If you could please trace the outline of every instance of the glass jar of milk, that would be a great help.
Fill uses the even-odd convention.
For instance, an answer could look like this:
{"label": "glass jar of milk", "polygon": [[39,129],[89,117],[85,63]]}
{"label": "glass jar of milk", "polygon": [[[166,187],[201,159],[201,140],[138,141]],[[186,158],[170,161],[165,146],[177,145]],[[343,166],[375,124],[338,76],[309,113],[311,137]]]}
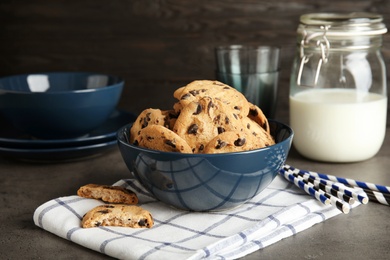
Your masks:
{"label": "glass jar of milk", "polygon": [[380,51],[382,44],[382,36],[387,30],[380,15],[369,13],[354,13],[346,14],[324,13],[302,14],[298,30],[297,51],[291,74],[290,91],[290,124],[294,131],[294,138],[293,143],[298,152],[309,159],[328,162],[353,162],[365,160],[372,157],[379,151],[385,136],[387,112],[387,95],[386,72],[385,64]]}

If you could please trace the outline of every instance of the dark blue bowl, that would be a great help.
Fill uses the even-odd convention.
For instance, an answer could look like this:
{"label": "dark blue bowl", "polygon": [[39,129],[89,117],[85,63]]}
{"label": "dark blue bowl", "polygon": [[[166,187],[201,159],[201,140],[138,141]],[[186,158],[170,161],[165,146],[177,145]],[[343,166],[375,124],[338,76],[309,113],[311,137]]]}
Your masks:
{"label": "dark blue bowl", "polygon": [[14,126],[35,137],[45,139],[51,139],[72,138],[84,135],[96,128],[106,121],[115,108],[118,102],[122,92],[124,81],[118,77],[96,73],[82,72],[54,72],[50,73],[42,73],[18,75],[0,78],[0,111]]}
{"label": "dark blue bowl", "polygon": [[271,131],[277,143],[268,147],[250,151],[218,154],[187,154],[157,151],[143,148],[129,144],[128,137],[131,123],[118,130],[118,145],[124,161],[129,169],[146,189],[154,195],[158,200],[177,208],[194,211],[204,211],[223,210],[236,207],[244,203],[262,191],[270,184],[284,164],[290,149],[293,136],[293,131],[289,126],[275,121],[270,121]]}

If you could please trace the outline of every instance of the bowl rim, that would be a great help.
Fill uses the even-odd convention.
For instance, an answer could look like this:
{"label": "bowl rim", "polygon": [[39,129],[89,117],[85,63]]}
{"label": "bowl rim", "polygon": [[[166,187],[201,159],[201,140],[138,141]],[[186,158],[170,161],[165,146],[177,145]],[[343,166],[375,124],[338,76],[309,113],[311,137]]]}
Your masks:
{"label": "bowl rim", "polygon": [[50,92],[35,92],[20,90],[13,90],[0,88],[0,93],[6,94],[9,93],[15,94],[34,95],[50,95],[67,94],[82,93],[86,93],[100,91],[105,91],[114,88],[122,88],[124,84],[124,80],[122,77],[111,74],[101,73],[102,72],[84,71],[52,71],[48,72],[38,72],[28,73],[16,74],[0,77],[0,82],[5,79],[21,77],[31,75],[47,75],[60,74],[65,75],[69,74],[102,75],[109,76],[107,77],[117,79],[117,82],[113,84],[107,85],[103,87],[97,88],[84,89],[66,90],[62,90]]}
{"label": "bowl rim", "polygon": [[133,122],[129,123],[125,125],[118,129],[116,136],[117,136],[117,141],[128,147],[144,152],[155,154],[170,155],[179,155],[186,158],[191,157],[198,157],[200,156],[205,158],[216,157],[233,156],[250,154],[271,149],[276,146],[279,146],[291,141],[294,135],[293,129],[288,125],[277,120],[269,119],[268,121],[278,124],[282,126],[288,130],[289,136],[284,140],[273,145],[256,149],[244,151],[236,152],[231,152],[211,154],[201,153],[187,153],[169,152],[150,149],[137,146],[124,141],[120,137],[121,134],[122,136],[125,128],[131,129],[129,128],[135,123]]}

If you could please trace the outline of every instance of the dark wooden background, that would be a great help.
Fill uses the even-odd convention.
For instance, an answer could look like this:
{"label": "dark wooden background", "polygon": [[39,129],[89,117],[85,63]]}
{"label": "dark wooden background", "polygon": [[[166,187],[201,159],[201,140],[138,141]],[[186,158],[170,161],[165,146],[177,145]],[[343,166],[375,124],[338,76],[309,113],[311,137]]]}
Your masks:
{"label": "dark wooden background", "polygon": [[[62,0],[21,0],[17,1],[0,0],[0,76],[32,72],[59,71],[92,71],[119,75],[125,79],[126,85],[118,107],[138,113],[146,107],[170,108],[173,100],[172,95],[173,90],[196,79],[214,79],[215,62],[214,57],[214,47],[221,44],[240,44],[251,43],[267,45],[278,45],[282,47],[282,69],[277,116],[287,109],[288,101],[289,75],[295,49],[295,33],[301,14],[312,12],[346,12],[361,11],[374,12],[382,14],[388,27],[390,19],[390,0],[330,0],[324,1],[302,0],[221,0],[217,1],[205,0],[192,1],[172,0],[80,0],[76,1]],[[384,38],[383,54],[387,63],[390,57],[390,38],[388,34]]]}

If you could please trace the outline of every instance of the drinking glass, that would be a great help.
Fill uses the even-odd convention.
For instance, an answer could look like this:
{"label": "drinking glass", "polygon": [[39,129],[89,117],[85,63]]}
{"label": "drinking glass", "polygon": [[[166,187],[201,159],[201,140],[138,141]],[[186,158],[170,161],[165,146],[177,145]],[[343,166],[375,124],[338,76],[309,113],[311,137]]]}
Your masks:
{"label": "drinking glass", "polygon": [[216,77],[220,81],[235,88],[245,95],[249,102],[256,105],[262,109],[264,114],[269,118],[274,118],[276,108],[278,83],[280,70],[279,65],[280,48],[275,46],[255,46],[234,45],[220,46],[215,49],[217,65]]}

